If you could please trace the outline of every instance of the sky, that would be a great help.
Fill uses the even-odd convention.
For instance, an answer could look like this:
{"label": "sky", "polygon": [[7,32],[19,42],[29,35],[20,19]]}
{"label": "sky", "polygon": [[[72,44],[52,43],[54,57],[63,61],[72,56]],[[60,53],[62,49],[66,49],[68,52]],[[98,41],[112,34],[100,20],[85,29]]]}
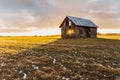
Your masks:
{"label": "sky", "polygon": [[120,0],[0,0],[0,35],[53,35],[60,34],[60,30],[59,26],[62,22],[65,17],[68,16],[74,16],[82,18],[86,18],[91,20],[96,24],[99,26],[98,31],[100,33],[120,33],[120,5]]}

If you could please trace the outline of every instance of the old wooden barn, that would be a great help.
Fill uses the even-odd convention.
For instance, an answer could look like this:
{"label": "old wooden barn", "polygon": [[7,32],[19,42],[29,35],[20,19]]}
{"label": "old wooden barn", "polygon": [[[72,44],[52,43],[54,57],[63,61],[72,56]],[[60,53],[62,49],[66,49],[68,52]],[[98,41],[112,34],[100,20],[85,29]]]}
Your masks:
{"label": "old wooden barn", "polygon": [[61,37],[64,38],[73,38],[88,37],[95,37],[93,38],[97,37],[97,25],[95,24],[90,20],[76,17],[71,16],[67,16],[64,20],[60,26],[61,30]]}

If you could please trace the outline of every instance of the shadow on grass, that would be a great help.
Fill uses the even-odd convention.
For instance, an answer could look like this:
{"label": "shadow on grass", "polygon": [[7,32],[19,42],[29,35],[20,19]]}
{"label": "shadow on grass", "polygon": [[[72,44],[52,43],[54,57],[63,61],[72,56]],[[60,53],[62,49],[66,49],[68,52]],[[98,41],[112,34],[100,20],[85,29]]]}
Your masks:
{"label": "shadow on grass", "polygon": [[37,45],[36,47],[27,50],[14,55],[9,56],[2,61],[0,68],[0,79],[18,79],[23,80],[21,79],[32,80],[64,80],[68,79],[73,80],[86,80],[84,79],[92,80],[99,79],[99,80],[103,79],[108,80],[115,80],[120,77],[120,60],[119,62],[120,56],[120,44],[120,40],[115,40],[99,38],[83,38],[81,39],[59,39],[53,42],[46,44]]}

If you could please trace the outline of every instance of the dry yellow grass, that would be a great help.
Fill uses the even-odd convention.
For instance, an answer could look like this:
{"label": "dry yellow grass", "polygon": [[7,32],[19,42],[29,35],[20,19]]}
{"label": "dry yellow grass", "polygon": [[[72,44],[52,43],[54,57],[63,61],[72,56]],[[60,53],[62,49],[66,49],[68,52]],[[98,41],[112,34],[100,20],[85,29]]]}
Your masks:
{"label": "dry yellow grass", "polygon": [[72,39],[66,39],[62,40],[61,41],[60,36],[56,36],[36,37],[0,37],[0,80],[4,79],[7,80],[16,80],[14,79],[20,80],[24,80],[22,79],[29,80],[119,80],[120,74],[120,37],[115,35],[99,35],[99,38],[92,38]]}
{"label": "dry yellow grass", "polygon": [[0,54],[13,54],[20,53],[22,51],[26,51],[24,50],[30,49],[36,46],[37,45],[42,44],[46,44],[52,42],[53,42],[59,38],[61,36],[53,36],[39,37],[25,37],[21,36],[23,37],[0,37]]}

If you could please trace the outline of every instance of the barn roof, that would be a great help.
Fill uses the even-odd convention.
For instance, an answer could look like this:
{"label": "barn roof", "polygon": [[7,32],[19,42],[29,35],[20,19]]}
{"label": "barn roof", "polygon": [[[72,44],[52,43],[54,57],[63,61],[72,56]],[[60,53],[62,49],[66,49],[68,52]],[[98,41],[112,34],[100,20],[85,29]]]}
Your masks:
{"label": "barn roof", "polygon": [[69,18],[75,25],[80,26],[92,27],[96,27],[98,26],[91,21],[91,20],[80,18],[71,16],[67,16],[67,18]]}

